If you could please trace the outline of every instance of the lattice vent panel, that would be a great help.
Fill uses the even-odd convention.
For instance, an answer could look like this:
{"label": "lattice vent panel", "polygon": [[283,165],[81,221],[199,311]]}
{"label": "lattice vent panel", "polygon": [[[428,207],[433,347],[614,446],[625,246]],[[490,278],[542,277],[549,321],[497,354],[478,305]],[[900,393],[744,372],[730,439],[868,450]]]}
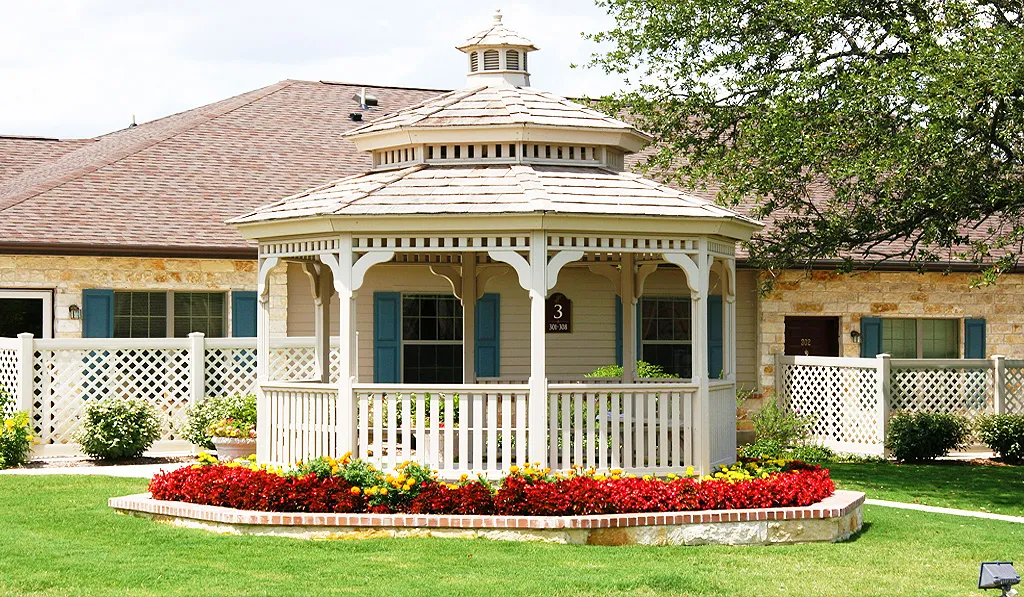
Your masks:
{"label": "lattice vent panel", "polygon": [[186,419],[185,412],[189,405],[190,368],[188,351],[184,349],[68,349],[37,351],[35,361],[36,384],[35,389],[36,400],[33,411],[36,428],[42,442],[52,444],[74,444],[74,436],[79,431],[86,407],[90,402],[110,397],[139,398],[151,401],[164,418],[162,440],[180,439],[178,430]]}
{"label": "lattice vent panel", "polygon": [[[313,346],[303,347],[271,348],[269,363],[269,378],[273,381],[298,381],[309,380],[314,377],[316,364],[315,359],[315,351]],[[339,352],[338,348],[332,348],[330,359],[330,383],[338,383]]]}
{"label": "lattice vent panel", "polygon": [[878,372],[874,369],[800,365],[786,365],[783,372],[784,382],[784,393],[787,408],[794,413],[815,416],[815,421],[812,430],[812,439],[819,442],[874,445],[880,443],[880,411],[879,398],[876,391]]}
{"label": "lattice vent panel", "polygon": [[0,395],[5,395],[8,399],[7,406],[0,411],[0,419],[10,415],[13,411],[15,406],[15,393],[18,387],[19,365],[18,351],[13,349],[0,349]]}
{"label": "lattice vent panel", "polygon": [[971,417],[986,413],[990,413],[994,411],[993,371],[989,369],[938,368],[934,369],[900,368],[892,367],[891,372],[891,410],[895,413],[901,411],[962,414]]}

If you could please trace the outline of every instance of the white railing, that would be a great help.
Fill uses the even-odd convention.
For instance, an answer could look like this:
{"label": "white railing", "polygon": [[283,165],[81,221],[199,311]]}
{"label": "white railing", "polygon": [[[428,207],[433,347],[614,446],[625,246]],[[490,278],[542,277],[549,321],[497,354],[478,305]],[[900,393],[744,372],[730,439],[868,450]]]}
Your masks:
{"label": "white railing", "polygon": [[929,412],[961,414],[971,418],[984,414],[1024,413],[1024,360],[1009,360],[999,355],[989,359],[892,359],[887,354],[873,358],[842,358],[789,356],[775,355],[776,391],[780,400],[790,411],[815,416],[812,439],[838,451],[868,455],[883,455],[890,414],[901,412]]}
{"label": "white railing", "polygon": [[[554,468],[565,469],[575,465],[601,468],[622,468],[635,473],[677,470],[695,464],[694,404],[700,386],[676,382],[675,384],[550,384],[549,389],[549,460]],[[735,428],[735,409],[733,404],[733,428]],[[735,457],[735,443],[731,451]]]}
{"label": "white railing", "polygon": [[292,382],[278,382],[264,385],[263,391],[268,421],[260,427],[260,432],[269,445],[268,462],[290,464],[323,455],[341,455],[341,429],[339,425],[339,389],[327,384]]}
{"label": "white railing", "polygon": [[443,477],[452,477],[472,473],[497,474],[515,464],[522,465],[527,462],[527,445],[530,440],[527,428],[527,406],[529,386],[521,384],[426,385],[378,384],[356,384],[353,389],[357,406],[357,456],[377,463],[387,470],[406,460],[416,460],[437,469]]}
{"label": "white railing", "polygon": [[710,453],[710,462],[711,466],[726,464],[731,464],[736,461],[736,449],[737,445],[736,430],[736,387],[734,382],[712,380],[709,386],[709,427],[707,431]]}
{"label": "white railing", "polygon": [[[254,392],[256,385],[256,338],[205,338],[201,333],[185,338],[163,339],[35,339],[26,334],[16,339],[0,338],[0,385],[15,398],[12,409],[29,411],[39,443],[34,452],[41,456],[77,454],[75,436],[81,427],[81,420],[89,401],[110,397],[144,398],[152,402],[166,421],[161,438],[153,447],[153,453],[188,451],[193,447],[180,436],[187,409],[207,397]],[[314,377],[315,358],[313,338],[273,338],[269,364],[271,380],[299,381]],[[332,374],[336,378],[337,351],[332,351]]]}

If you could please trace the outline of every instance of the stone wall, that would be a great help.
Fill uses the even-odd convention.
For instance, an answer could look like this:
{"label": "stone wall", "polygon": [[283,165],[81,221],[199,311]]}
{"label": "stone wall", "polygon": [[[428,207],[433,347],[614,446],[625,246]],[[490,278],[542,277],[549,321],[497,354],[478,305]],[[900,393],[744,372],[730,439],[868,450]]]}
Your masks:
{"label": "stone wall", "polygon": [[[256,290],[256,262],[252,260],[145,258],[116,257],[0,255],[0,289],[53,290],[54,320],[54,336],[58,338],[81,338],[82,321],[70,319],[69,308],[72,304],[82,306],[82,289],[208,291]],[[271,275],[271,307],[274,311],[272,333],[285,336],[287,321],[286,267],[276,268]]]}
{"label": "stone wall", "polygon": [[759,306],[759,334],[757,351],[760,356],[760,390],[762,395],[770,395],[775,389],[774,355],[784,352],[785,316],[836,316],[840,318],[840,356],[860,357],[860,345],[851,338],[851,331],[859,331],[861,317],[960,318],[961,357],[963,355],[963,319],[982,318],[986,320],[986,356],[1000,354],[1013,358],[1024,358],[1024,302],[1017,297],[1024,291],[1024,275],[1003,275],[995,286],[971,289],[970,285],[974,274],[966,273],[861,272],[842,275],[831,271],[786,271],[778,278],[771,293],[761,299]]}

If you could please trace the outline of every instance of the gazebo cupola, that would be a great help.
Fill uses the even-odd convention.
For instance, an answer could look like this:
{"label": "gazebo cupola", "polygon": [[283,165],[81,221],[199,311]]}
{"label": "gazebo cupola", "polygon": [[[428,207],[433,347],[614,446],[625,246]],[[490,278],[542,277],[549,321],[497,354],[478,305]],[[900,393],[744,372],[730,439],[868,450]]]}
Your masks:
{"label": "gazebo cupola", "polygon": [[510,85],[519,87],[530,86],[527,57],[528,53],[539,49],[529,40],[502,25],[502,16],[499,9],[494,15],[492,26],[472,36],[463,45],[456,47],[467,55],[469,63],[467,87],[484,85]]}
{"label": "gazebo cupola", "polygon": [[[626,170],[625,155],[640,151],[652,138],[627,123],[586,106],[528,86],[526,55],[537,47],[502,25],[499,14],[492,25],[458,48],[470,58],[469,86],[406,108],[348,132],[345,136],[372,157],[372,169],[295,194],[231,221],[245,237],[259,242],[258,290],[259,460],[278,463],[350,451],[388,467],[411,456],[452,476],[481,471],[496,474],[514,463],[538,462],[558,469],[578,464],[658,472],[692,464],[703,471],[735,459],[736,241],[749,239],[759,222]],[[294,368],[275,365],[269,330],[289,327],[293,313],[313,322],[316,347],[311,376],[279,377]],[[272,321],[270,271],[285,263],[312,304],[306,311],[288,302],[288,322]],[[677,378],[657,383],[637,377],[637,360],[660,363]],[[582,377],[596,366],[621,363],[622,374],[610,381]]]}

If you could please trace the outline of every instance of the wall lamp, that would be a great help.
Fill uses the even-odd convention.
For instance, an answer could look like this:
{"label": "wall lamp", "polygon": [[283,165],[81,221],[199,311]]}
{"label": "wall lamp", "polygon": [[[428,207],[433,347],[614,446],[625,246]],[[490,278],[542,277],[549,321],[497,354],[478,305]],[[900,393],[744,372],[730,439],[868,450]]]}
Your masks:
{"label": "wall lamp", "polygon": [[852,330],[850,333],[850,337],[854,343],[860,343],[861,338],[861,334],[860,331],[856,330]]}
{"label": "wall lamp", "polygon": [[69,308],[69,315],[72,320],[81,320],[82,316],[82,309],[76,304],[72,304]]}

